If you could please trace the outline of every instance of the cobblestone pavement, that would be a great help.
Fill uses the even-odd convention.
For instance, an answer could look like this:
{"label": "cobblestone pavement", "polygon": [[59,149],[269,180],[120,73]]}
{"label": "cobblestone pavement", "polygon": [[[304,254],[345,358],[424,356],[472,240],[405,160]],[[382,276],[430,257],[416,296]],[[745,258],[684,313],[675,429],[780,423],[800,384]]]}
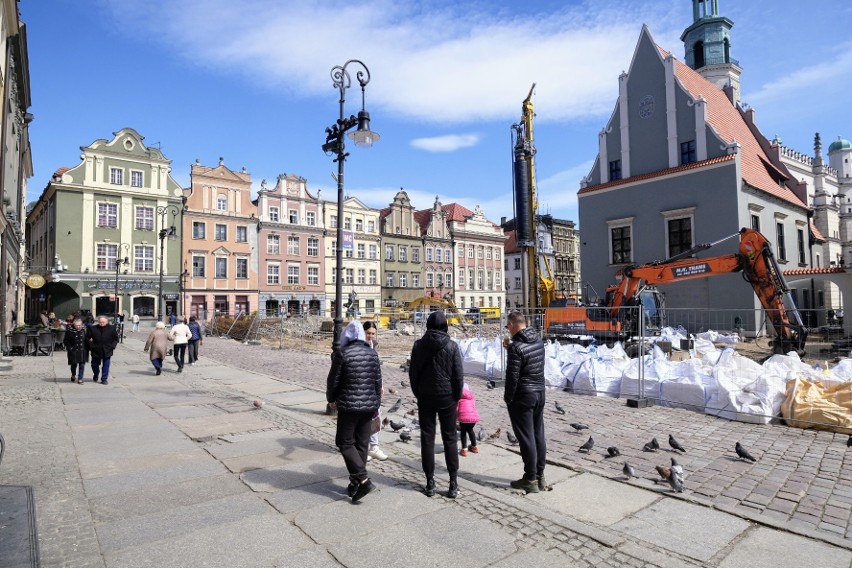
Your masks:
{"label": "cobblestone pavement", "polygon": [[[552,463],[576,470],[587,471],[622,480],[621,468],[625,460],[633,465],[640,477],[628,483],[654,489],[655,465],[667,465],[676,453],[667,446],[670,433],[688,450],[676,458],[686,471],[686,491],[674,497],[709,506],[767,525],[852,548],[852,450],[847,451],[845,435],[792,428],[782,425],[762,425],[728,421],[689,410],[654,407],[639,409],[627,408],[623,400],[575,395],[559,391],[548,391],[546,422],[548,437],[548,458]],[[294,381],[318,390],[324,390],[329,359],[327,355],[247,345],[225,339],[211,338],[205,345],[203,356]],[[475,394],[484,427],[491,432],[510,428],[500,388],[488,390],[482,378],[468,377],[468,381]],[[397,357],[382,367],[386,386],[398,392],[386,395],[386,406],[402,397],[401,414],[417,408],[407,382],[407,374],[399,366]],[[754,464],[737,459],[733,445],[739,440],[758,460]],[[641,447],[656,436],[662,448],[656,452],[644,452]],[[588,454],[576,451],[592,434],[596,448]],[[606,447],[617,446],[623,457],[606,459]],[[591,426],[579,435],[568,425],[576,421]],[[567,412],[564,416],[556,412],[552,402],[559,401]],[[504,435],[497,443],[510,447]],[[670,495],[666,487],[660,485],[658,491]]]}

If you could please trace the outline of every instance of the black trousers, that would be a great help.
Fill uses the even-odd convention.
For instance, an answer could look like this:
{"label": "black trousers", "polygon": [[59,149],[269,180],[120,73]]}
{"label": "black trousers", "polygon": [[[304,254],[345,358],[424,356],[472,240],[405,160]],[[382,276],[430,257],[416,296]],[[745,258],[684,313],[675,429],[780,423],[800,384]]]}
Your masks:
{"label": "black trousers", "polygon": [[181,370],[184,365],[185,361],[185,355],[187,344],[174,344],[174,358],[176,363]]}
{"label": "black trousers", "polygon": [[477,443],[476,438],[474,433],[474,429],[475,423],[460,423],[460,430],[461,448],[465,448],[466,446],[465,442],[466,436],[469,437],[471,447],[476,447]]}
{"label": "black trousers", "polygon": [[361,483],[368,478],[366,467],[367,462],[371,420],[374,412],[354,412],[338,410],[337,421],[337,427],[335,443],[339,448],[344,460],[349,475],[350,483]]}
{"label": "black trousers", "polygon": [[429,403],[422,401],[418,401],[418,416],[421,432],[421,458],[423,470],[428,480],[434,477],[435,457],[436,417],[440,424],[446,467],[451,478],[455,478],[459,467],[458,444],[456,436],[457,412],[457,402],[452,400],[435,403]]}
{"label": "black trousers", "polygon": [[524,466],[525,478],[529,480],[534,480],[543,475],[546,461],[546,446],[543,416],[545,401],[545,390],[534,392],[516,393],[515,398],[508,408],[511,424],[518,441]]}

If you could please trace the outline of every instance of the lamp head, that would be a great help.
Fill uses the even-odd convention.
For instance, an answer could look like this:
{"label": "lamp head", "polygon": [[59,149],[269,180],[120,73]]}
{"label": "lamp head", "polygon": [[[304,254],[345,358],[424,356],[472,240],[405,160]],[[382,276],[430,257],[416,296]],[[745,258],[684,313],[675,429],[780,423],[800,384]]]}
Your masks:
{"label": "lamp head", "polygon": [[176,227],[173,225],[168,229],[167,236],[169,240],[175,240],[176,238]]}
{"label": "lamp head", "polygon": [[356,146],[361,147],[371,147],[374,143],[380,139],[380,135],[370,130],[370,117],[369,112],[362,110],[358,114],[358,127],[356,131],[348,134],[349,138],[353,140]]}

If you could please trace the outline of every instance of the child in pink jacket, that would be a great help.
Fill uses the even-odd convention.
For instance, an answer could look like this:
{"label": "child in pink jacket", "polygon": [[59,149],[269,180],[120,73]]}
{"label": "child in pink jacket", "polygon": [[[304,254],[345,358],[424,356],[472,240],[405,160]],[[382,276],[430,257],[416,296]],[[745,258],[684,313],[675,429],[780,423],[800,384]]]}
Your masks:
{"label": "child in pink jacket", "polygon": [[[477,410],[474,395],[467,384],[463,384],[462,397],[458,403],[458,419],[460,424],[461,440],[461,445],[460,456],[467,456],[468,450],[474,453],[479,453],[476,437],[474,433],[474,425],[481,420]],[[469,435],[470,445],[465,448],[465,437]]]}

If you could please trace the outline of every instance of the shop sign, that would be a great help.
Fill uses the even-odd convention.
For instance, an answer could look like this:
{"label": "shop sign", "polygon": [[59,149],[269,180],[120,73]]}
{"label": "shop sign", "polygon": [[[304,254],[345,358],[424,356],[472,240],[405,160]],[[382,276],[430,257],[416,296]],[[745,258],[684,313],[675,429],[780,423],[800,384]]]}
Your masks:
{"label": "shop sign", "polygon": [[46,283],[45,278],[39,274],[32,274],[27,278],[26,283],[30,288],[37,289],[43,287]]}

